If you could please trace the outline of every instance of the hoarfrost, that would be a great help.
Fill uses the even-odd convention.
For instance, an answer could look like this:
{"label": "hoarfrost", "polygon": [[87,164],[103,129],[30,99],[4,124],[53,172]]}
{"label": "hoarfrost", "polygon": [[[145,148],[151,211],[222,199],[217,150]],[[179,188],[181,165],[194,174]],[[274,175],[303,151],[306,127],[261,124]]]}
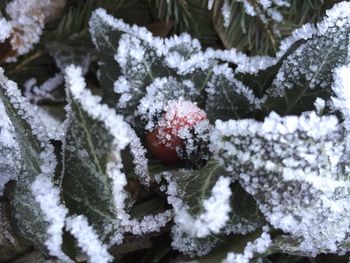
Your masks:
{"label": "hoarfrost", "polygon": [[268,233],[269,230],[268,227],[264,227],[261,236],[252,242],[248,242],[244,249],[243,253],[240,254],[231,252],[227,254],[226,258],[221,262],[224,263],[249,263],[252,258],[253,260],[254,254],[261,254],[265,252],[270,246],[272,244],[272,240],[270,235]]}
{"label": "hoarfrost", "polygon": [[[235,2],[242,2],[244,11],[248,15],[254,17],[258,17],[264,24],[268,25],[271,20],[273,21],[280,22],[283,20],[283,16],[279,9],[283,7],[290,7],[290,0],[270,0],[258,1],[253,3],[248,0],[237,0],[233,1],[230,1],[231,4]],[[221,14],[224,22],[223,24],[226,28],[230,25],[231,21],[231,12],[233,7],[229,5],[229,1],[225,0],[221,7]],[[208,9],[211,10],[214,4],[215,0],[210,0],[212,1],[208,1]]]}
{"label": "hoarfrost", "polygon": [[115,233],[111,243],[120,243],[123,237],[121,232],[126,232],[131,232],[136,235],[140,235],[159,230],[162,227],[173,217],[169,210],[153,216],[149,215],[140,220],[132,219],[126,210],[126,201],[128,195],[124,188],[128,182],[125,174],[121,170],[123,166],[121,158],[120,151],[124,149],[129,145],[132,153],[134,156],[135,171],[141,181],[148,186],[150,179],[148,174],[147,161],[145,157],[145,151],[135,133],[132,129],[123,119],[122,115],[116,115],[116,111],[100,103],[101,98],[92,95],[90,91],[85,88],[85,82],[82,73],[81,68],[73,66],[69,66],[66,70],[66,81],[75,99],[79,101],[84,110],[94,119],[101,121],[106,129],[113,137],[111,159],[106,166],[107,174],[111,180],[116,218],[120,223],[120,232]]}
{"label": "hoarfrost", "polygon": [[[50,144],[46,129],[41,120],[37,117],[37,113],[33,107],[22,95],[16,84],[12,81],[8,80],[3,74],[2,68],[0,74],[0,83],[5,90],[5,95],[9,100],[13,108],[17,111],[18,119],[22,119],[29,127],[22,130],[18,130],[23,128],[22,124],[12,116],[12,120],[17,130],[14,131],[18,145],[18,152],[21,156],[21,172],[16,186],[20,189],[13,200],[15,218],[19,225],[19,231],[23,231],[24,236],[28,235],[32,238],[45,239],[45,244],[50,254],[68,262],[70,259],[61,251],[62,237],[62,231],[64,219],[67,212],[66,208],[60,203],[59,190],[54,187],[52,181],[54,176],[57,163],[53,146]],[[39,228],[35,230],[34,234],[32,229],[34,222],[27,223],[32,215],[35,214],[39,227],[42,227],[41,220],[41,215],[48,224],[46,231],[45,236],[40,236],[44,230]],[[37,162],[39,167],[28,167],[37,165],[31,160],[29,166],[27,158],[30,153],[30,158],[38,158]],[[35,142],[30,141],[34,145],[27,145],[31,135]],[[23,203],[31,208],[28,213],[25,207],[21,206]],[[11,143],[11,137],[8,137],[8,143]],[[25,211],[18,211],[18,207]],[[0,139],[5,139],[1,135]],[[16,162],[17,157],[13,160]],[[36,207],[37,204],[40,208]],[[23,218],[24,216],[29,218]]]}
{"label": "hoarfrost", "polygon": [[38,81],[34,78],[32,78],[28,80],[24,83],[25,91],[25,95],[32,103],[36,103],[40,100],[45,99],[49,99],[55,101],[57,100],[50,94],[64,82],[64,80],[63,76],[61,73],[57,73],[51,78],[50,78],[42,84],[40,86],[36,85]]}
{"label": "hoarfrost", "polygon": [[6,113],[3,103],[0,100],[0,151],[1,155],[0,172],[0,195],[2,195],[6,183],[11,180],[16,180],[20,171],[20,154],[17,143],[15,139],[15,134],[13,126],[10,121]]}
{"label": "hoarfrost", "polygon": [[113,261],[113,257],[108,253],[106,245],[102,244],[94,230],[89,224],[87,220],[84,216],[81,215],[70,217],[66,219],[66,227],[69,232],[77,239],[79,247],[89,256],[89,262],[94,263],[107,263]]}
{"label": "hoarfrost", "polygon": [[167,191],[168,198],[168,202],[173,206],[175,214],[174,221],[184,231],[191,236],[201,238],[205,237],[212,233],[219,233],[220,231],[226,224],[229,219],[229,214],[231,210],[230,205],[230,200],[231,192],[230,187],[231,179],[224,177],[220,177],[213,187],[211,196],[207,199],[203,201],[203,212],[195,218],[188,213],[186,206],[178,196],[176,183],[172,182],[169,183]]}
{"label": "hoarfrost", "polygon": [[[328,98],[326,94],[329,83],[332,83],[332,70],[338,65],[348,64],[350,60],[348,53],[349,37],[348,31],[350,27],[350,4],[345,1],[336,5],[331,9],[326,11],[326,18],[321,22],[317,24],[317,29],[311,29],[310,33],[312,38],[302,45],[284,61],[273,83],[273,87],[268,92],[269,95],[280,97],[284,95],[286,91],[293,88],[295,89],[299,86],[313,90],[317,88],[319,92],[324,92],[323,97]],[[304,58],[307,53],[307,59]],[[295,84],[299,82],[303,84]]]}
{"label": "hoarfrost", "polygon": [[[32,49],[34,44],[39,42],[45,23],[46,22],[54,17],[65,5],[65,0],[54,1],[48,0],[41,0],[37,1],[31,0],[13,0],[6,7],[6,12],[11,19],[10,21],[12,29],[11,41],[10,42],[12,47],[17,53],[18,56],[26,53]],[[15,56],[9,59],[11,60],[15,60]]]}
{"label": "hoarfrost", "polygon": [[342,66],[338,68],[336,68],[333,75],[335,80],[332,86],[332,88],[336,96],[333,97],[332,100],[334,104],[334,107],[340,110],[343,115],[345,121],[345,125],[344,125],[349,131],[350,123],[350,66],[348,65],[346,66]]}
{"label": "hoarfrost", "polygon": [[231,21],[231,14],[232,16],[230,6],[228,0],[225,0],[225,1],[221,9],[221,13],[223,17],[224,22],[223,24],[226,29],[229,25]]}
{"label": "hoarfrost", "polygon": [[167,104],[169,100],[173,100],[181,98],[194,101],[199,96],[198,91],[194,88],[194,84],[188,80],[183,81],[182,83],[177,81],[172,77],[167,78],[159,78],[155,79],[151,85],[147,87],[147,92],[145,96],[141,99],[138,107],[137,114],[141,116],[141,118],[147,122],[145,129],[151,131],[158,124],[153,122],[159,119],[164,112]]}
{"label": "hoarfrost", "polygon": [[347,179],[349,168],[344,154],[346,145],[344,137],[345,130],[338,122],[336,116],[328,116],[320,117],[313,112],[303,114],[299,117],[295,116],[280,117],[274,112],[262,123],[252,120],[241,120],[224,122],[216,121],[216,129],[211,136],[211,148],[215,155],[236,178],[247,192],[253,195],[266,218],[273,226],[300,239],[300,250],[313,255],[325,250],[333,253],[343,251],[342,244],[349,237],[350,229],[350,221],[346,215],[350,212],[350,206],[348,190],[350,185]]}
{"label": "hoarfrost", "polygon": [[53,186],[50,178],[43,175],[38,175],[32,185],[31,189],[36,201],[40,204],[41,209],[45,215],[45,219],[49,224],[47,231],[49,238],[44,242],[47,247],[50,255],[55,256],[65,262],[74,262],[66,255],[65,255],[61,248],[63,241],[63,229],[66,217],[68,213],[67,208],[62,205],[60,201],[60,192],[58,188]]}
{"label": "hoarfrost", "polygon": [[12,27],[11,23],[4,18],[0,17],[0,43],[4,42],[10,35],[12,31]]}

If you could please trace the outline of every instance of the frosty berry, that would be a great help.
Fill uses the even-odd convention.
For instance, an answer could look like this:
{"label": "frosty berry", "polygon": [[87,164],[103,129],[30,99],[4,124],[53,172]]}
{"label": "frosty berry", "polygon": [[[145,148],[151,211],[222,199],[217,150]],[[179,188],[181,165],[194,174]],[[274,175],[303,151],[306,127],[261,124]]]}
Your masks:
{"label": "frosty berry", "polygon": [[185,161],[195,161],[206,159],[207,153],[206,155],[202,149],[207,147],[206,146],[209,124],[205,111],[201,109],[194,103],[181,98],[178,100],[171,100],[164,108],[165,113],[154,130],[147,135],[147,140],[148,148],[155,157],[167,165],[177,165],[182,163]]}

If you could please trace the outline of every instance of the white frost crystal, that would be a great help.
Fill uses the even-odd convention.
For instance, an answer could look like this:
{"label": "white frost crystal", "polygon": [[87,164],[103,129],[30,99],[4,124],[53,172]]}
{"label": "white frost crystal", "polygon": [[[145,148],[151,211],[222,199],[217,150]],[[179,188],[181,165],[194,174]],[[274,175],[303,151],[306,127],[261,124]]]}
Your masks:
{"label": "white frost crystal", "polygon": [[155,215],[147,215],[140,220],[132,219],[126,210],[126,201],[128,195],[124,188],[128,182],[126,176],[121,170],[123,167],[120,151],[129,146],[131,152],[134,157],[135,172],[143,183],[148,185],[150,181],[148,173],[147,160],[145,157],[145,150],[136,134],[132,129],[129,124],[124,121],[122,116],[116,114],[116,111],[101,103],[101,98],[97,96],[92,95],[90,91],[85,87],[85,81],[83,77],[81,67],[70,66],[66,68],[66,80],[69,90],[72,94],[74,99],[78,101],[83,109],[89,116],[95,120],[102,122],[105,128],[113,137],[110,161],[106,165],[107,174],[111,180],[115,213],[117,216],[116,220],[119,220],[121,233],[116,233],[112,239],[111,245],[114,243],[120,243],[123,238],[122,233],[126,232],[130,232],[136,235],[146,234],[150,232],[157,231],[167,223],[171,219],[172,215],[169,211]]}
{"label": "white frost crystal", "polygon": [[12,27],[11,23],[4,18],[0,17],[0,43],[4,42],[10,35],[12,31]]}
{"label": "white frost crystal", "polygon": [[347,174],[349,167],[345,152],[344,129],[338,122],[335,116],[318,117],[315,113],[306,113],[299,117],[293,116],[281,117],[272,112],[263,123],[252,120],[243,120],[223,122],[217,120],[216,128],[211,137],[211,147],[217,158],[226,165],[226,169],[233,173],[246,191],[254,196],[267,220],[275,227],[281,229],[297,238],[301,239],[300,250],[314,255],[324,250],[335,253],[343,251],[342,244],[349,238],[350,228],[350,220],[348,216],[350,209],[350,201],[348,192],[350,185]]}
{"label": "white frost crystal", "polygon": [[6,12],[12,20],[9,21],[12,29],[10,42],[12,47],[17,53],[19,55],[25,54],[33,48],[33,45],[39,42],[45,23],[46,22],[54,17],[65,5],[65,0],[12,0],[6,7]]}
{"label": "white frost crystal", "polygon": [[335,96],[331,99],[333,99],[334,107],[340,110],[343,115],[345,122],[345,126],[349,131],[350,129],[350,75],[350,65],[346,65],[348,66],[342,66],[336,69],[335,68],[334,75],[335,81],[332,87],[333,91],[334,91],[336,96]]}
{"label": "white frost crystal", "polygon": [[[38,158],[40,174],[32,174],[32,169],[21,165],[21,171],[18,175],[20,181],[16,183],[30,184],[28,185],[21,185],[21,187],[30,187],[33,196],[27,195],[29,199],[34,198],[39,203],[41,210],[34,210],[38,217],[38,221],[42,220],[39,216],[44,215],[44,220],[48,223],[47,236],[45,243],[50,254],[59,258],[67,262],[71,262],[61,249],[64,222],[67,210],[60,201],[59,190],[53,186],[52,180],[55,173],[57,162],[52,146],[49,141],[45,127],[39,118],[37,118],[37,112],[22,95],[16,84],[12,81],[8,80],[3,74],[3,70],[0,68],[0,88],[5,90],[5,95],[9,100],[13,108],[17,110],[18,114],[18,119],[20,118],[27,123],[32,133],[40,146],[40,150]],[[23,146],[21,140],[23,140],[21,131],[15,131],[11,124],[9,124],[9,118],[5,117],[0,122],[4,121],[6,125],[0,125],[0,146],[5,145],[17,148],[16,153],[25,159],[27,154],[24,150],[22,153]],[[18,139],[18,144],[14,142],[13,138],[14,134],[19,135]],[[0,117],[4,112],[3,104],[0,103]],[[18,162],[18,157],[14,156],[13,163]],[[34,147],[31,154],[36,155]],[[14,121],[17,126],[16,128],[22,128]],[[14,166],[14,173],[18,169]],[[25,200],[30,204],[31,200]],[[6,139],[6,144],[2,141]],[[26,168],[31,171],[25,171]],[[25,164],[25,160],[21,164]]]}
{"label": "white frost crystal", "polygon": [[265,227],[261,236],[252,242],[248,242],[244,249],[243,253],[235,253],[231,252],[227,254],[226,258],[221,262],[224,263],[249,263],[252,258],[253,260],[254,254],[261,254],[263,253],[271,246],[272,242],[271,236],[268,233],[268,228]]}
{"label": "white frost crystal", "polygon": [[113,257],[108,253],[106,245],[102,244],[97,235],[84,216],[80,215],[81,216],[75,216],[67,218],[66,223],[66,227],[75,238],[77,239],[79,247],[81,247],[84,252],[89,256],[89,262],[94,263],[107,263],[113,261]]}
{"label": "white frost crystal", "polygon": [[0,168],[0,195],[2,195],[6,183],[11,180],[16,180],[20,171],[20,154],[17,143],[15,139],[15,135],[13,126],[10,121],[5,111],[4,104],[0,101],[0,153],[1,157]]}
{"label": "white frost crystal", "polygon": [[56,187],[54,187],[52,183],[50,178],[43,175],[38,175],[32,185],[31,189],[36,201],[40,204],[41,210],[43,211],[46,220],[49,224],[47,231],[49,237],[45,243],[51,256],[55,256],[65,262],[73,262],[69,257],[62,252],[61,248],[63,241],[62,234],[63,236],[63,229],[65,221],[68,212],[67,208],[62,205],[60,201],[60,190]]}
{"label": "white frost crystal", "polygon": [[177,192],[177,187],[175,182],[170,182],[167,189],[168,201],[173,207],[175,214],[174,221],[181,229],[191,236],[200,238],[205,237],[213,233],[219,233],[220,231],[226,224],[229,219],[229,214],[231,210],[230,205],[230,199],[231,193],[230,186],[231,180],[226,177],[220,177],[213,187],[211,196],[207,199],[203,201],[203,212],[195,218],[189,214],[187,205],[183,203]]}

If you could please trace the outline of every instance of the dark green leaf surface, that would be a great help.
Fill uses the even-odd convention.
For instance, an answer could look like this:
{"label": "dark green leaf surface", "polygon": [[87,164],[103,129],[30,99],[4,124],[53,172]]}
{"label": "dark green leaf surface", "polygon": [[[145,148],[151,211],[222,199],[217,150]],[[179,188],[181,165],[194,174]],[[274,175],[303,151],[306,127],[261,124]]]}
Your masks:
{"label": "dark green leaf surface", "polygon": [[118,225],[116,214],[113,202],[112,185],[111,179],[107,175],[106,167],[111,151],[112,135],[109,134],[103,123],[92,118],[82,107],[79,101],[71,97],[71,110],[68,115],[69,121],[67,129],[65,151],[65,170],[62,185],[64,198],[68,207],[72,213],[83,214],[87,217],[98,233],[102,236],[102,240],[106,240],[116,229]]}

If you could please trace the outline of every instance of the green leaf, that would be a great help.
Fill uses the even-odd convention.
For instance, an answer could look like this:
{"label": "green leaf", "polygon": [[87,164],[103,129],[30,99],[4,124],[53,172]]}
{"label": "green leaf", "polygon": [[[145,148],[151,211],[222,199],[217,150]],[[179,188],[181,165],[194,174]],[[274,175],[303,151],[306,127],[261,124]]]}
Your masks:
{"label": "green leaf", "polygon": [[90,22],[90,29],[94,43],[98,50],[100,55],[100,68],[101,72],[100,81],[105,94],[103,99],[110,105],[117,108],[117,110],[125,115],[132,116],[141,98],[145,96],[147,87],[158,78],[173,76],[180,81],[184,80],[179,75],[187,74],[185,79],[196,79],[195,87],[201,92],[207,82],[206,73],[199,72],[195,73],[191,68],[190,73],[177,72],[176,60],[183,63],[202,49],[199,42],[191,39],[189,35],[185,34],[165,40],[152,36],[151,32],[143,28],[135,26],[131,27],[123,22],[110,16],[103,9],[99,9],[94,12]]}
{"label": "green leaf", "polygon": [[[193,216],[196,217],[204,212],[203,201],[210,197],[212,193],[212,190],[220,176],[231,176],[217,161],[209,160],[205,166],[196,170],[185,170],[171,171],[173,181],[175,181],[178,188],[178,192],[181,197],[181,199],[188,207],[187,211]],[[230,199],[231,206],[230,218],[225,228],[229,233],[231,228],[235,233],[245,232],[244,228],[246,227],[249,232],[254,230],[261,225],[264,221],[262,214],[259,211],[254,199],[241,188],[239,184],[235,183],[231,186],[232,193]],[[251,223],[253,230],[248,230],[249,223]],[[239,226],[239,230],[238,228],[234,230],[235,226]]]}
{"label": "green leaf", "polygon": [[22,97],[20,92],[15,83],[9,80],[0,71],[0,97],[4,105],[7,114],[13,126],[16,140],[20,154],[20,170],[11,202],[13,218],[18,234],[45,252],[46,248],[44,244],[49,237],[47,230],[49,223],[44,219],[44,215],[38,202],[36,202],[30,187],[38,175],[43,175],[53,178],[56,165],[56,160],[53,152],[53,148],[48,139],[43,124],[36,118],[36,114],[29,103]]}
{"label": "green leaf", "polygon": [[350,33],[350,24],[346,15],[342,14],[335,14],[332,9],[322,23],[319,23],[317,29],[313,29],[313,34],[291,54],[284,60],[272,85],[267,91],[268,98],[265,104],[268,111],[275,111],[282,115],[299,114],[302,112],[314,109],[313,103],[317,98],[321,98],[327,101],[334,95],[331,88],[333,81],[333,70],[340,65],[348,64],[350,61],[348,50]]}
{"label": "green leaf", "polygon": [[[84,89],[85,82],[82,77],[81,70],[71,67],[66,71],[67,75],[66,80],[68,87],[69,106],[67,116],[68,117],[64,151],[65,168],[62,183],[63,195],[68,207],[72,213],[81,214],[85,215],[90,223],[97,232],[103,241],[110,241],[114,234],[119,230],[120,223],[115,202],[115,195],[113,188],[115,182],[111,173],[119,170],[114,166],[110,167],[112,162],[116,166],[120,160],[120,150],[126,145],[122,143],[125,134],[126,125],[119,116],[116,116],[114,111],[105,105],[99,103],[99,97],[93,96],[90,91]],[[109,114],[108,119],[111,125],[115,124],[119,130],[117,134],[112,134],[106,120],[107,114]],[[121,178],[123,181],[123,175],[120,173]]]}
{"label": "green leaf", "polygon": [[[241,71],[235,72],[235,78],[242,82],[245,85],[251,89],[256,97],[261,98],[266,94],[266,90],[270,88],[278,72],[282,65],[284,60],[288,58],[288,56],[294,52],[301,44],[306,42],[302,39],[296,41],[285,51],[283,51],[281,57],[274,58],[268,57],[267,60],[271,59],[276,60],[272,65],[264,69],[259,70],[258,72],[252,73],[246,70],[242,72]],[[261,60],[265,59],[262,56],[260,59]],[[281,49],[278,53],[282,53]]]}
{"label": "green leaf", "polygon": [[114,107],[120,97],[114,91],[114,84],[123,74],[129,88],[136,93],[129,106],[132,109],[126,110],[129,114],[135,109],[135,105],[145,92],[145,87],[152,82],[154,78],[162,76],[164,69],[161,65],[161,62],[156,54],[156,48],[152,45],[154,41],[162,42],[159,38],[153,39],[152,34],[144,28],[138,28],[137,26],[131,27],[123,22],[108,15],[104,9],[97,9],[93,14],[89,23],[91,36],[100,56],[100,82],[104,92],[104,101]]}
{"label": "green leaf", "polygon": [[260,229],[246,235],[236,235],[228,238],[219,246],[207,255],[196,259],[199,263],[204,263],[219,262],[223,261],[226,257],[228,253],[233,252],[238,253],[242,253],[247,243],[253,241],[257,238],[258,238],[261,233]]}
{"label": "green leaf", "polygon": [[210,78],[206,88],[207,95],[206,104],[206,111],[209,119],[213,122],[218,119],[225,120],[251,117],[255,109],[260,108],[260,101],[253,93],[250,89],[249,89],[241,82],[234,77],[232,71],[227,64],[225,64],[213,67],[213,73]]}
{"label": "green leaf", "polygon": [[[293,238],[301,239],[299,250],[312,254],[321,253],[326,250],[334,252],[341,251],[349,233],[347,227],[338,233],[339,225],[349,225],[348,210],[346,206],[350,199],[348,191],[350,187],[347,171],[348,165],[345,147],[348,134],[335,116],[318,117],[315,112],[302,114],[300,117],[294,116],[279,117],[276,113],[272,113],[262,123],[254,120],[241,120],[216,123],[216,130],[212,134],[211,141],[215,157],[225,164],[226,169],[236,176],[243,189],[252,195],[258,204],[267,221],[275,228],[291,234]],[[338,210],[333,210],[329,207],[338,207]]]}
{"label": "green leaf", "polygon": [[[220,164],[215,161],[211,160],[203,167],[196,170],[188,170],[182,169],[163,172],[160,166],[153,167],[152,171],[159,171],[169,183],[167,192],[168,196],[168,202],[173,205],[175,214],[175,225],[172,231],[174,239],[173,246],[177,249],[188,254],[207,254],[215,244],[222,242],[222,238],[231,233],[239,234],[251,232],[255,230],[265,222],[263,216],[259,211],[253,198],[249,195],[236,183],[231,185],[227,185],[223,178],[231,178],[230,174],[224,170]],[[218,214],[214,216],[208,209],[208,201],[212,206],[214,201],[218,210]],[[217,228],[210,225],[213,219],[215,217],[216,223],[221,222],[221,227]],[[226,205],[228,209],[227,214],[227,219],[222,219],[226,216],[222,213]],[[220,201],[218,202],[219,197],[215,197],[217,191],[221,191],[224,195],[220,195]],[[227,196],[225,191],[229,191]]]}

